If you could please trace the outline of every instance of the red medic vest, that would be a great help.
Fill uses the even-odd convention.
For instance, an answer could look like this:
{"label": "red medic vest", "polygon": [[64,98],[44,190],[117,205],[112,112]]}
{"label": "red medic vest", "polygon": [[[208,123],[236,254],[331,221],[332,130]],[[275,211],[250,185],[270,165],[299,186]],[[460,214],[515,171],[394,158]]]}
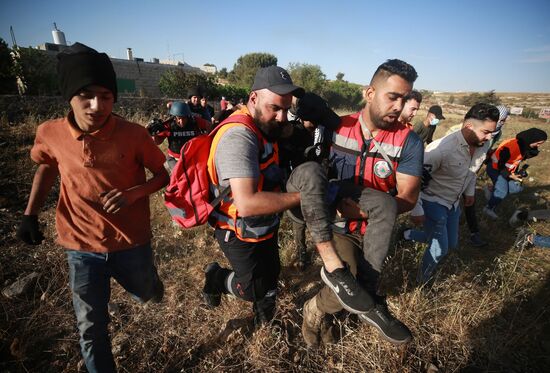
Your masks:
{"label": "red medic vest", "polygon": [[[395,172],[400,160],[403,146],[407,137],[411,130],[398,122],[388,130],[379,130],[375,137],[375,139],[386,153],[392,163],[391,167],[374,145],[374,141],[369,141],[368,149],[363,137],[359,120],[360,112],[342,117],[340,126],[333,134],[333,143],[331,149],[331,156],[338,174],[337,178],[341,180],[353,180],[355,184],[390,193],[396,193],[396,179]],[[348,220],[342,223],[337,223],[335,229],[343,233],[352,233],[360,229],[361,234],[365,233],[366,221]]]}

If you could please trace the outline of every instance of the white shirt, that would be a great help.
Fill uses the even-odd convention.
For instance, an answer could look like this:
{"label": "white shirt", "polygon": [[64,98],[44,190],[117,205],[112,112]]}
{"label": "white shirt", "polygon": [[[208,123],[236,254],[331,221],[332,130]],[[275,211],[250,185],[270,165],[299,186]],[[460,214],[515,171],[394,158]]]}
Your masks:
{"label": "white shirt", "polygon": [[425,189],[421,193],[417,204],[411,213],[414,216],[424,215],[422,207],[421,199],[438,203],[448,208],[456,207],[459,203],[462,195],[471,196],[475,195],[476,174],[484,162],[486,155],[490,145],[488,141],[481,147],[476,147],[473,155],[470,154],[470,148],[461,131],[457,131],[433,142],[426,147],[424,155],[424,167],[429,169],[432,178]]}

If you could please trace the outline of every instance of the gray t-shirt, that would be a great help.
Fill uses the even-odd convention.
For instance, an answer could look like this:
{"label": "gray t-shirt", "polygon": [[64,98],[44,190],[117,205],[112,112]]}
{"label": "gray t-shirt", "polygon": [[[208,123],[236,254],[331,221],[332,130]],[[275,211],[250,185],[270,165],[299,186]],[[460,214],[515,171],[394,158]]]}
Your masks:
{"label": "gray t-shirt", "polygon": [[228,129],[221,138],[218,144],[214,158],[218,179],[223,187],[229,185],[229,178],[253,178],[258,179],[260,175],[259,156],[259,146],[257,136],[250,130],[245,127],[239,126]]}

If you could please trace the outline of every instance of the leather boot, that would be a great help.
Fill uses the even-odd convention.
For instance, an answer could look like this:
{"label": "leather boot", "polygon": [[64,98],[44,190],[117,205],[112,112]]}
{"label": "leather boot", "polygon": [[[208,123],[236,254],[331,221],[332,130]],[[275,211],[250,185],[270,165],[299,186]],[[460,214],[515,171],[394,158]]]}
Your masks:
{"label": "leather boot", "polygon": [[322,341],[324,345],[335,344],[337,341],[335,336],[335,332],[337,332],[337,327],[334,322],[334,316],[329,314],[325,314],[322,319],[320,331],[320,336]]}
{"label": "leather boot", "polygon": [[304,340],[307,346],[311,348],[315,348],[319,346],[319,343],[321,335],[321,325],[325,314],[317,306],[317,301],[316,297],[313,297],[304,304],[303,311],[303,315],[302,332]]}

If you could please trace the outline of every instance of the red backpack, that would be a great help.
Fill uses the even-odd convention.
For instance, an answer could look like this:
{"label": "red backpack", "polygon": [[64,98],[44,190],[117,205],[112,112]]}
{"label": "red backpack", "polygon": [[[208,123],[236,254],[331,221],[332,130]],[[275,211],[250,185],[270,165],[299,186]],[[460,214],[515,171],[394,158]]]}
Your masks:
{"label": "red backpack", "polygon": [[217,198],[211,200],[210,183],[207,164],[213,139],[218,130],[227,123],[239,123],[249,128],[260,138],[258,131],[251,116],[235,114],[229,117],[212,130],[209,134],[200,135],[185,143],[181,150],[180,157],[172,171],[170,182],[165,191],[165,205],[174,221],[184,228],[190,228],[204,224],[208,221],[208,217],[213,210],[230,192],[230,185],[223,189]]}

